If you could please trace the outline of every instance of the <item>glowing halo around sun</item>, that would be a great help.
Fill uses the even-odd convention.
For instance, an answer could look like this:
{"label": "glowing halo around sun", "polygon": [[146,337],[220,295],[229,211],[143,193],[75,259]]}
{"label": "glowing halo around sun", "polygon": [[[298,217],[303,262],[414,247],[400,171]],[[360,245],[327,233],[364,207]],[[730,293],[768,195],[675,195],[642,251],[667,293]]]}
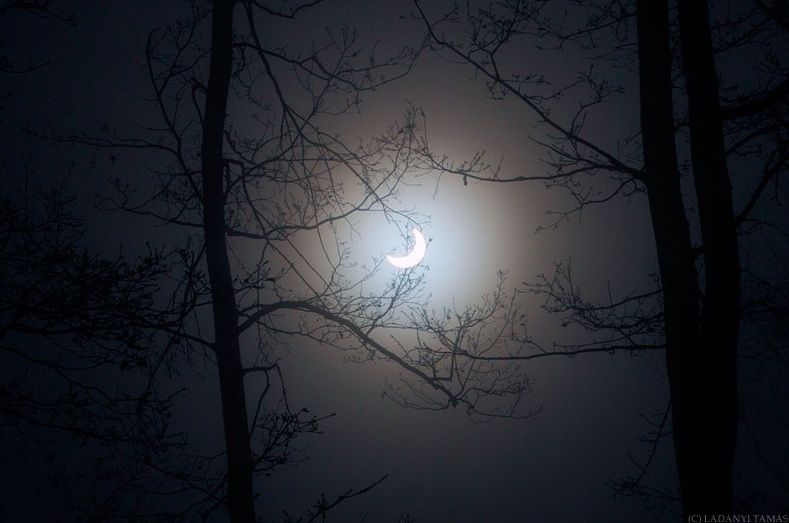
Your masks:
{"label": "glowing halo around sun", "polygon": [[414,238],[414,246],[412,251],[404,257],[396,257],[389,255],[386,258],[389,263],[396,267],[403,269],[414,267],[421,262],[425,255],[427,246],[425,239],[421,232],[417,228],[412,229],[412,234]]}

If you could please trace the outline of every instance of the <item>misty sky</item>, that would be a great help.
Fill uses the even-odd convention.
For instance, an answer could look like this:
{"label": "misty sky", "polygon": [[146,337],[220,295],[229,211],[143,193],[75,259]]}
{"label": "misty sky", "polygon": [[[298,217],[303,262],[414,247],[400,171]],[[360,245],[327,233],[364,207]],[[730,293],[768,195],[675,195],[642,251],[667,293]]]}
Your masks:
{"label": "misty sky", "polygon": [[[336,413],[321,425],[323,433],[299,440],[306,459],[300,465],[281,469],[259,483],[265,500],[260,516],[277,521],[284,511],[299,515],[323,492],[330,496],[389,475],[378,488],[340,508],[333,521],[391,522],[408,513],[418,522],[567,521],[671,521],[673,514],[647,509],[639,499],[617,497],[608,482],[637,472],[630,459],[643,460],[650,447],[639,440],[665,409],[668,397],[662,354],[596,354],[572,359],[550,358],[526,363],[534,390],[524,398],[524,409],[539,411],[535,417],[474,422],[460,409],[436,412],[405,409],[381,395],[389,384],[397,383],[402,373],[386,362],[349,363],[343,354],[309,341],[299,341],[281,356],[291,403],[320,414]],[[103,2],[98,0],[62,3],[79,20],[76,26],[21,17],[3,25],[8,54],[50,62],[39,70],[3,80],[11,98],[2,102],[3,159],[12,167],[28,152],[35,158],[37,174],[48,180],[67,175],[78,214],[86,219],[88,246],[106,254],[143,252],[145,245],[177,241],[177,230],[157,228],[152,222],[96,209],[97,195],[108,192],[113,177],[142,181],[146,168],[138,155],[120,153],[117,158],[85,148],[51,145],[21,132],[19,128],[99,131],[104,124],[126,131],[155,117],[142,61],[147,31],[172,23],[189,12],[182,2]],[[426,288],[435,308],[472,302],[494,285],[498,269],[508,270],[507,288],[516,288],[542,273],[551,274],[555,262],[572,262],[574,279],[590,300],[648,288],[657,269],[646,198],[641,194],[592,207],[554,228],[535,232],[554,219],[545,211],[566,209],[573,203],[561,189],[550,190],[540,183],[482,184],[422,173],[401,195],[402,201],[426,217],[421,227],[428,239]],[[543,133],[528,110],[512,100],[493,100],[469,69],[425,51],[408,76],[364,96],[361,112],[337,119],[337,131],[352,140],[381,132],[412,106],[424,111],[432,147],[458,159],[469,158],[482,149],[491,163],[501,162],[503,174],[546,173],[542,149],[529,138]],[[364,41],[380,39],[382,52],[421,42],[422,26],[398,15],[407,14],[411,2],[374,1],[330,2],[294,22],[275,20],[267,30],[271,42],[304,43],[323,26],[356,25]],[[3,475],[3,509],[10,522],[34,505],[41,514],[58,514],[63,504],[37,485],[49,466],[29,453],[17,436],[9,435],[0,452]],[[185,369],[173,380],[190,388],[178,403],[177,415],[196,447],[221,451],[222,437],[217,382],[209,369]],[[601,63],[611,82],[623,86],[625,93],[588,131],[607,145],[638,128],[634,74]],[[360,264],[406,247],[402,229],[374,216],[359,219],[353,257]],[[558,54],[525,48],[510,58],[553,77],[570,75],[590,61],[574,49]],[[521,294],[532,335],[547,347],[579,335],[541,310],[542,299]],[[659,447],[651,477],[653,484],[675,489],[672,450],[669,440]],[[429,2],[428,7],[440,12],[444,2]],[[383,279],[396,269],[384,267]]]}

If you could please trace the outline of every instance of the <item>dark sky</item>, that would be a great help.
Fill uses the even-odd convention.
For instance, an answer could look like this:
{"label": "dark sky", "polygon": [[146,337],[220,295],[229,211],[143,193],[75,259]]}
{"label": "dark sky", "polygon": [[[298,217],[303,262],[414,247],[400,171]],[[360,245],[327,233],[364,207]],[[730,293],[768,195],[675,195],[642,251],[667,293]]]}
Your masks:
{"label": "dark sky", "polygon": [[[389,478],[372,492],[343,505],[330,521],[393,522],[408,513],[418,522],[564,521],[672,521],[675,514],[645,508],[641,500],[617,496],[607,482],[636,472],[630,458],[642,461],[650,448],[639,439],[651,429],[643,417],[653,419],[664,411],[668,397],[662,355],[596,355],[529,362],[525,368],[535,387],[524,399],[525,409],[542,409],[536,417],[523,420],[499,419],[476,424],[460,409],[436,412],[408,410],[381,396],[388,383],[397,382],[401,373],[388,362],[347,363],[342,353],[302,340],[281,355],[291,403],[318,413],[337,413],[322,424],[322,433],[301,440],[307,460],[298,466],[283,468],[258,483],[263,497],[259,513],[268,521],[277,521],[284,511],[299,515],[322,493],[332,495],[365,485],[386,474]],[[19,128],[98,131],[103,124],[125,131],[154,118],[142,62],[146,35],[151,29],[166,26],[189,13],[183,2],[95,2],[55,3],[77,18],[76,26],[27,16],[2,20],[6,54],[50,62],[39,70],[2,81],[12,97],[2,103],[3,156],[12,170],[23,153],[33,154],[39,175],[48,180],[70,171],[69,188],[78,196],[74,208],[86,219],[88,247],[107,253],[141,251],[145,245],[179,240],[179,231],[95,209],[96,195],[106,192],[113,176],[135,181],[145,179],[144,164],[156,161],[125,153],[114,163],[86,148],[48,145],[21,132]],[[431,240],[425,262],[430,268],[426,283],[434,308],[471,302],[494,284],[497,269],[508,269],[510,288],[552,270],[553,263],[571,260],[576,281],[590,298],[604,299],[609,288],[616,294],[647,288],[656,264],[646,199],[640,195],[593,207],[554,230],[534,231],[552,218],[544,212],[572,204],[565,193],[538,184],[462,184],[459,178],[445,177],[436,191],[436,177],[423,176],[401,198],[430,219],[422,226]],[[493,101],[468,68],[442,60],[427,50],[407,77],[366,95],[359,114],[337,119],[337,130],[352,140],[382,131],[412,104],[425,112],[433,147],[454,157],[467,158],[483,148],[493,163],[502,158],[504,173],[544,173],[543,150],[528,138],[543,133],[528,110],[511,99]],[[416,21],[399,18],[411,8],[408,2],[366,1],[330,2],[294,22],[270,20],[265,38],[291,46],[304,44],[325,26],[356,25],[363,40],[381,39],[383,52],[419,42],[422,29]],[[39,485],[48,466],[32,455],[28,458],[11,450],[22,443],[13,435],[3,435],[3,508],[8,521],[17,521],[28,510],[57,515],[64,505]],[[222,438],[217,385],[212,372],[185,369],[173,382],[189,387],[178,405],[177,416],[197,448],[221,451]],[[601,60],[598,65],[627,92],[590,126],[590,132],[609,146],[638,126],[634,75],[623,69],[612,69]],[[563,81],[591,62],[589,57],[575,50],[538,53],[527,44],[511,58]],[[396,248],[403,241],[395,226],[364,217],[358,224],[361,238],[353,254],[361,264]],[[548,345],[574,336],[540,309],[541,299],[522,294],[533,336]],[[659,449],[650,478],[654,485],[675,488],[671,445],[668,439]],[[447,2],[427,3],[437,13]]]}

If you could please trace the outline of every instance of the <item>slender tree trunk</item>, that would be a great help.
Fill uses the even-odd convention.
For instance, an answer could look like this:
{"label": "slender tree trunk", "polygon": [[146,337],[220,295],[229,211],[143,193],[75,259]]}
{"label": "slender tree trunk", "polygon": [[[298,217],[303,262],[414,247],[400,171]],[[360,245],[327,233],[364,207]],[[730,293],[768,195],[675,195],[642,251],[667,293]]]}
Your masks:
{"label": "slender tree trunk", "polygon": [[669,13],[668,0],[638,0],[637,5],[641,125],[648,196],[662,282],[665,324],[667,370],[672,404],[673,439],[682,500],[693,498],[697,453],[694,443],[694,419],[698,414],[693,396],[698,394],[698,377],[693,362],[699,352],[700,322],[698,277],[695,266],[688,223],[683,204],[675,142],[672,91],[672,67],[669,34]]}
{"label": "slender tree trunk", "polygon": [[702,341],[693,362],[697,388],[701,394],[697,399],[693,446],[699,457],[693,470],[692,491],[684,503],[686,512],[727,512],[732,510],[732,476],[737,434],[737,349],[739,329],[740,271],[735,220],[732,201],[732,190],[727,166],[717,78],[709,24],[709,8],[707,0],[678,0],[678,9],[682,58],[687,85],[692,165],[698,205],[703,246],[705,295],[702,316]]}
{"label": "slender tree trunk", "polygon": [[253,491],[251,452],[249,438],[248,418],[237,328],[237,311],[231,271],[227,252],[223,178],[223,135],[232,65],[233,0],[215,0],[213,4],[209,76],[205,104],[201,151],[203,190],[202,199],[206,255],[212,298],[216,356],[219,375],[227,456],[227,506],[233,523],[250,523],[255,521]]}

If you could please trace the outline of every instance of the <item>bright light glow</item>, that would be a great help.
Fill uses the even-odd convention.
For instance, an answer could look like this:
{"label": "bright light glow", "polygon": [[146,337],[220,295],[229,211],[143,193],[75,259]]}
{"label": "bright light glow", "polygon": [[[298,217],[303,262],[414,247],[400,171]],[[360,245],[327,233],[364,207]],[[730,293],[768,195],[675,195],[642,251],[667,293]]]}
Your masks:
{"label": "bright light glow", "polygon": [[423,258],[426,252],[426,242],[422,234],[418,229],[414,228],[412,232],[415,241],[413,249],[410,253],[402,257],[387,256],[387,261],[396,267],[404,269],[416,266]]}

